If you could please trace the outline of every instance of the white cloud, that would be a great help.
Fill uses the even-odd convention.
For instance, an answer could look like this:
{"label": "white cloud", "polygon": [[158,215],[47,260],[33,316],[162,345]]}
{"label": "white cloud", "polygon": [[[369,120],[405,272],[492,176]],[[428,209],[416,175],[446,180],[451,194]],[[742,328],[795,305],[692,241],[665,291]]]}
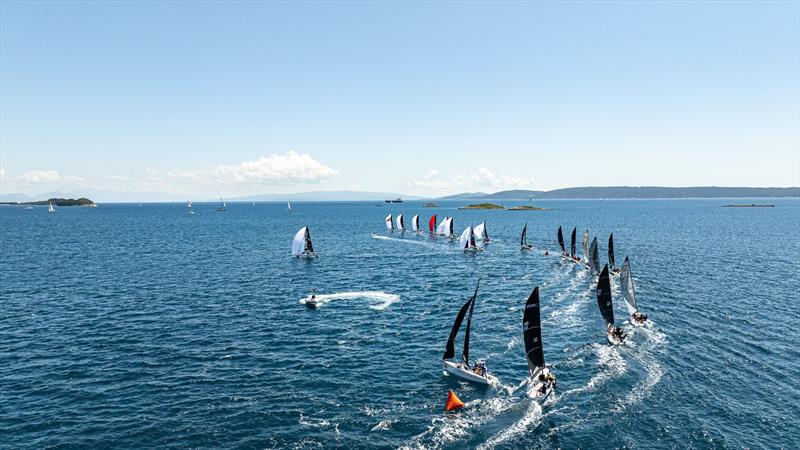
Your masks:
{"label": "white cloud", "polygon": [[289,151],[283,155],[272,155],[252,161],[246,161],[237,165],[221,166],[216,167],[212,172],[217,182],[224,184],[264,184],[287,183],[312,183],[319,182],[339,174],[338,170],[326,166],[317,161],[308,154],[299,154],[293,151]]}
{"label": "white cloud", "polygon": [[460,174],[447,178],[440,178],[439,170],[431,170],[423,179],[410,182],[410,186],[417,188],[441,192],[446,191],[500,190],[513,189],[530,189],[541,185],[532,177],[516,177],[505,175],[497,175],[486,168],[479,168],[477,173],[467,176]]}
{"label": "white cloud", "polygon": [[44,171],[35,170],[26,172],[18,176],[17,179],[20,181],[28,183],[41,183],[56,182],[61,180],[62,178],[57,171],[53,170],[46,170]]}
{"label": "white cloud", "polygon": [[4,168],[0,168],[0,179],[4,179],[6,174],[6,172]]}

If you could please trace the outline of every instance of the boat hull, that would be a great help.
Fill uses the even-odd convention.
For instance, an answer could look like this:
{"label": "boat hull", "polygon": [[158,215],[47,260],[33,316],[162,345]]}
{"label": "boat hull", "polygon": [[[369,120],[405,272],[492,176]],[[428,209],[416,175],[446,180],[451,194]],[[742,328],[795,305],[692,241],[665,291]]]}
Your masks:
{"label": "boat hull", "polygon": [[455,376],[468,381],[484,385],[494,385],[499,384],[499,380],[492,375],[487,373],[486,376],[482,376],[475,373],[468,369],[463,368],[461,364],[448,361],[444,361],[444,370],[446,374]]}
{"label": "boat hull", "polygon": [[528,398],[535,401],[541,405],[552,395],[554,391],[554,387],[551,385],[547,386],[544,394],[541,393],[541,382],[536,382],[534,385],[529,387],[526,391],[526,398]]}
{"label": "boat hull", "polygon": [[623,345],[624,341],[624,335],[621,339],[617,337],[612,335],[611,333],[607,333],[607,338],[608,342],[612,345],[618,346],[619,345]]}

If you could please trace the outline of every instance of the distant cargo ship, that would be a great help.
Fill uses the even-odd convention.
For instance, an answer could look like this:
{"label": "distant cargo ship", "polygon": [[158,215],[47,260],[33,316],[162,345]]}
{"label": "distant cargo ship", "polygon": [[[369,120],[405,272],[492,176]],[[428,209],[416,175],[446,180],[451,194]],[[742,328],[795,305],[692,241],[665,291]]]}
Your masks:
{"label": "distant cargo ship", "polygon": [[403,201],[402,199],[398,197],[398,198],[393,200],[389,199],[390,200],[385,200],[385,203],[402,203]]}

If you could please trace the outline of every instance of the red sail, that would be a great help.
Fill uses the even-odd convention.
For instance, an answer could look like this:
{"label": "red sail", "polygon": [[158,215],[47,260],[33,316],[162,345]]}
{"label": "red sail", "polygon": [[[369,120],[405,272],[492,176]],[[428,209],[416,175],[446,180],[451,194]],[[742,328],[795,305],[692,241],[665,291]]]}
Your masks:
{"label": "red sail", "polygon": [[435,233],[436,223],[437,218],[436,215],[434,215],[430,218],[429,225],[429,229],[431,233]]}

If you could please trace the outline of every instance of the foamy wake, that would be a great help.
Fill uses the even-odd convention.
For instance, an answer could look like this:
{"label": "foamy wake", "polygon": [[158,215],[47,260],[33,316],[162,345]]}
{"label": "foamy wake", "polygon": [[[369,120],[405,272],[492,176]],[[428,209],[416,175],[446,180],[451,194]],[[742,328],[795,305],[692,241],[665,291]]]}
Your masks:
{"label": "foamy wake", "polygon": [[378,235],[372,235],[372,239],[397,242],[421,246],[428,248],[433,249],[440,251],[459,251],[456,248],[440,244],[425,241],[421,240],[413,239],[414,235],[412,231],[412,238],[407,239],[403,238],[397,238],[388,236]]}
{"label": "foamy wake", "polygon": [[425,431],[414,437],[407,443],[399,448],[403,449],[416,449],[441,448],[459,441],[464,441],[469,439],[471,431],[492,420],[499,415],[513,407],[517,403],[507,398],[496,397],[488,399],[477,399],[466,403],[465,407],[457,414],[443,414],[432,419],[431,423]]}
{"label": "foamy wake", "polygon": [[[400,300],[399,295],[387,293],[380,291],[360,291],[356,292],[344,292],[332,294],[320,294],[315,297],[318,307],[320,307],[334,300],[346,300],[365,299],[371,301],[369,308],[375,310],[381,311],[387,308],[392,304]],[[310,295],[299,300],[299,304],[305,304],[311,297]]]}
{"label": "foamy wake", "polygon": [[505,429],[491,437],[485,442],[477,447],[479,449],[491,449],[512,439],[526,432],[540,423],[543,416],[543,412],[541,406],[536,402],[530,401],[528,408],[522,417],[517,421]]}
{"label": "foamy wake", "polygon": [[637,352],[632,352],[629,356],[632,360],[640,365],[646,371],[646,377],[642,380],[633,386],[631,390],[625,398],[623,398],[615,408],[615,412],[620,412],[629,406],[637,404],[650,395],[655,385],[659,383],[664,373],[664,369],[652,352],[665,345],[667,340],[666,335],[661,331],[648,327],[635,328],[635,333],[644,335],[646,339],[639,347]]}
{"label": "foamy wake", "polygon": [[601,367],[601,371],[593,376],[586,385],[567,391],[562,395],[570,395],[592,391],[609,381],[622,375],[627,371],[627,365],[625,361],[619,353],[616,347],[608,345],[603,345],[594,343],[590,346],[598,359],[597,365]]}

